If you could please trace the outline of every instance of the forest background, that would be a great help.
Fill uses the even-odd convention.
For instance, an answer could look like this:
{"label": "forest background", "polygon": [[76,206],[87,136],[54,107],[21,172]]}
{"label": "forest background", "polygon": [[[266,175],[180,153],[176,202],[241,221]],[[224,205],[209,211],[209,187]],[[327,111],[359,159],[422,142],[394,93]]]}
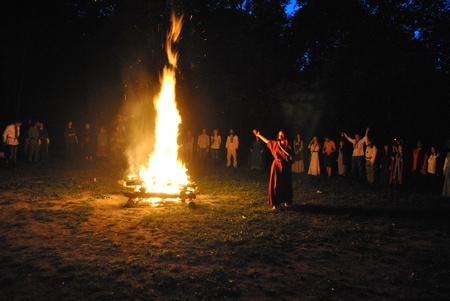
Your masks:
{"label": "forest background", "polygon": [[258,128],[269,137],[282,127],[292,138],[297,131],[309,140],[313,135],[338,137],[342,131],[362,134],[367,126],[372,128],[371,134],[377,144],[388,143],[394,138],[400,138],[413,144],[419,138],[440,143],[448,136],[450,49],[450,2],[441,0],[398,1],[384,0],[346,0],[296,1],[294,10],[287,12],[288,0],[156,1],[101,0],[93,1],[64,0],[60,1],[33,1],[24,5],[22,1],[8,1],[1,11],[1,75],[2,107],[0,121],[2,128],[15,119],[44,121],[53,135],[59,134],[68,120],[73,120],[77,127],[88,121],[96,125],[113,126],[118,114],[124,115],[127,121],[140,118],[153,122],[152,100],[159,88],[159,76],[167,60],[164,47],[172,10],[184,18],[181,41],[176,45],[179,56],[177,87],[177,101],[183,122],[181,130],[191,129],[195,136],[204,128],[218,128],[224,136],[232,127],[244,140],[251,140],[251,129]]}

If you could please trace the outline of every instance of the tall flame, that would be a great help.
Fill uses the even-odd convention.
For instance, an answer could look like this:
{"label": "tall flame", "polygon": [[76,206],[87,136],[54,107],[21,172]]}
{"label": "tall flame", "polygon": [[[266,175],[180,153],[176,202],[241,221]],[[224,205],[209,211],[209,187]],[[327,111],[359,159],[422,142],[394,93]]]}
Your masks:
{"label": "tall flame", "polygon": [[171,19],[172,26],[167,38],[166,48],[169,64],[165,66],[160,77],[161,85],[161,89],[158,95],[153,100],[156,112],[155,123],[155,140],[154,151],[149,158],[148,167],[142,166],[139,175],[140,179],[145,183],[146,191],[147,192],[178,193],[181,185],[187,185],[189,181],[184,165],[178,158],[178,147],[177,140],[179,133],[179,126],[181,123],[181,118],[176,103],[176,95],[175,91],[176,81],[176,69],[178,57],[178,53],[172,50],[172,45],[177,42],[181,31],[182,23],[182,16],[178,19],[173,12]]}

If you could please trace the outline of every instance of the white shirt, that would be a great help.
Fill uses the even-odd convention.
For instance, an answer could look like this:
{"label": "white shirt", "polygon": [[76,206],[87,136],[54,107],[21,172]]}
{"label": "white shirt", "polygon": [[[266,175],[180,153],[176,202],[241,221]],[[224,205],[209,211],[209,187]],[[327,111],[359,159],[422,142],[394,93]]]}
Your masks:
{"label": "white shirt", "polygon": [[364,156],[364,143],[367,143],[367,136],[364,136],[364,137],[356,142],[356,140],[352,138],[348,137],[346,137],[349,142],[353,144],[353,151],[352,156]]}
{"label": "white shirt", "polygon": [[230,150],[234,150],[238,149],[239,145],[239,140],[237,135],[231,136],[229,135],[227,138],[226,144],[226,148]]}
{"label": "white shirt", "polygon": [[11,124],[6,127],[4,132],[3,135],[3,141],[8,145],[19,145],[19,141],[18,139],[20,135],[20,127],[17,127],[17,135],[16,133],[16,129],[15,124]]}
{"label": "white shirt", "polygon": [[221,136],[219,135],[215,136],[217,137],[211,136],[211,148],[214,149],[219,149],[221,144]]}
{"label": "white shirt", "polygon": [[366,161],[370,161],[370,163],[374,164],[375,162],[376,157],[377,153],[377,149],[376,146],[367,146],[366,149],[365,153],[365,157]]}

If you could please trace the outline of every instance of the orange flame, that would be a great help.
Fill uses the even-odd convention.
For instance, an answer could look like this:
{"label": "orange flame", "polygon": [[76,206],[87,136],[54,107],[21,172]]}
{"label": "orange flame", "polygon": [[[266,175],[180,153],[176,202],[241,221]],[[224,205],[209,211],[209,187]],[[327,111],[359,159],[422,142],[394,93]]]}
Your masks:
{"label": "orange flame", "polygon": [[160,77],[161,89],[158,95],[153,100],[156,112],[155,125],[155,142],[153,154],[149,156],[148,166],[141,166],[139,177],[143,182],[147,192],[175,193],[179,193],[180,187],[189,183],[189,179],[186,173],[187,171],[183,164],[178,158],[178,148],[177,139],[179,135],[179,126],[181,123],[181,118],[177,108],[175,91],[176,81],[176,69],[178,57],[178,53],[172,49],[172,45],[177,41],[181,31],[182,23],[182,16],[178,19],[173,12],[171,20],[172,26],[167,38],[166,48],[169,64],[165,66]]}

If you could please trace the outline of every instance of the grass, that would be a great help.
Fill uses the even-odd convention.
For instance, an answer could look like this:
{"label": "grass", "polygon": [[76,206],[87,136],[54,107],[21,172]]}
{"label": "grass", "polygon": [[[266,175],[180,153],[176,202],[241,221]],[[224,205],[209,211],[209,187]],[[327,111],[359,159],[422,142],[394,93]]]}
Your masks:
{"label": "grass", "polygon": [[190,176],[200,188],[194,207],[181,203],[168,202],[154,208],[144,203],[130,209],[118,183],[121,168],[104,162],[83,162],[76,164],[55,162],[40,166],[23,166],[13,171],[0,171],[0,192],[5,200],[0,205],[0,246],[2,250],[0,257],[0,300],[312,300],[323,299],[344,300],[367,299],[441,300],[447,298],[450,280],[449,266],[450,228],[448,200],[441,199],[437,194],[414,194],[407,190],[392,192],[339,178],[315,178],[304,175],[294,175],[295,206],[291,209],[272,211],[266,203],[268,173],[251,171],[245,167],[230,171],[224,168],[214,174],[195,172]]}

